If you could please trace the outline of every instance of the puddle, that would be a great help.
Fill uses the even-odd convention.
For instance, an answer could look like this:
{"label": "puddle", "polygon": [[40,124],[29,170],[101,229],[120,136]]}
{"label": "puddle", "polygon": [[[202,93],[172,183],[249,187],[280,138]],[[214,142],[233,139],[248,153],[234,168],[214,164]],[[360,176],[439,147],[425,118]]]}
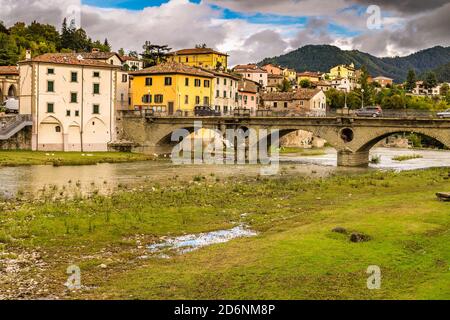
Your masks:
{"label": "puddle", "polygon": [[222,230],[206,233],[195,234],[166,239],[164,242],[147,246],[151,254],[163,259],[171,258],[167,253],[183,254],[197,250],[204,247],[216,244],[229,242],[234,239],[248,237],[252,237],[257,235],[257,233],[246,228],[246,227],[242,225],[228,230]]}

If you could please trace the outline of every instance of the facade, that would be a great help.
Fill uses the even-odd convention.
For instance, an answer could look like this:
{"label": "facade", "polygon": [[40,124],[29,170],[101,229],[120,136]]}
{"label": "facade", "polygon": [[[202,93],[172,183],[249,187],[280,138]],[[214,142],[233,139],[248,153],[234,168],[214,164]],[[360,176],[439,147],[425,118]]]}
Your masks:
{"label": "facade", "polygon": [[295,82],[296,80],[297,74],[296,70],[287,68],[285,69],[283,69],[283,74],[284,78],[292,82]]}
{"label": "facade", "polygon": [[319,82],[321,78],[321,74],[319,73],[307,71],[299,73],[296,74],[297,84],[301,84],[299,83],[303,80],[308,80],[312,83],[314,83]]}
{"label": "facade", "polygon": [[279,86],[283,83],[284,77],[283,75],[269,74],[268,75],[268,84],[266,88],[266,91],[269,92],[275,92],[279,91]]}
{"label": "facade", "polygon": [[280,67],[272,64],[267,64],[263,66],[262,65],[262,69],[266,71],[268,74],[269,75],[283,75],[283,68]]}
{"label": "facade", "polygon": [[326,92],[332,88],[331,82],[329,81],[321,80],[319,81],[314,83],[313,85],[314,87],[323,91]]}
{"label": "facade", "polygon": [[218,70],[227,70],[228,66],[228,55],[217,51],[210,48],[194,48],[192,49],[184,49],[176,51],[170,54],[168,60],[174,62],[185,64],[189,66],[196,67]]}
{"label": "facade", "polygon": [[143,61],[137,58],[129,56],[120,56],[121,60],[123,61],[122,65],[125,71],[126,70],[133,71],[142,70],[144,66]]}
{"label": "facade", "polygon": [[18,98],[19,94],[19,69],[15,66],[0,66],[0,105],[9,98]]}
{"label": "facade", "polygon": [[121,79],[120,67],[97,60],[85,59],[80,54],[46,54],[27,60],[19,62],[19,68],[21,83],[21,91],[19,101],[20,114],[31,114],[33,123],[32,134],[32,150],[47,151],[108,151],[108,144],[114,140],[116,131],[114,118],[116,95],[116,89]]}
{"label": "facade", "polygon": [[298,114],[310,116],[326,116],[326,97],[323,91],[319,89],[300,89],[290,92],[284,92],[264,93],[261,95],[261,99],[264,109],[273,111],[274,112],[278,112],[290,114]]}
{"label": "facade", "polygon": [[392,86],[393,84],[393,79],[391,78],[386,77],[382,76],[378,76],[378,77],[373,78],[373,82],[374,82],[378,83],[381,87]]}
{"label": "facade", "polygon": [[261,87],[259,83],[246,79],[242,79],[238,85],[239,94],[238,98],[239,102],[239,108],[244,109],[250,109],[252,115],[255,115],[258,108],[260,102],[259,95],[260,87]]}
{"label": "facade", "polygon": [[239,77],[230,73],[218,71],[210,71],[216,78],[212,81],[213,87],[213,99],[212,106],[216,111],[220,112],[225,115],[232,114],[233,110],[238,107],[238,86],[240,79]]}
{"label": "facade", "polygon": [[211,73],[198,68],[175,62],[170,61],[162,64],[131,73],[133,78],[132,83],[132,90],[133,94],[132,105],[134,109],[149,110],[166,115],[172,115],[176,113],[184,115],[193,115],[195,106],[209,106],[213,103],[214,91],[213,84],[215,76]]}
{"label": "facade", "polygon": [[261,68],[254,64],[250,64],[246,65],[240,65],[236,66],[233,70],[234,72],[239,74],[245,79],[250,80],[257,83],[264,88],[267,87],[268,83],[268,75],[267,71]]}
{"label": "facade", "polygon": [[336,78],[332,80],[331,81],[331,87],[340,91],[347,92],[347,93],[353,90],[355,87],[348,78]]}
{"label": "facade", "polygon": [[[441,94],[441,88],[444,83],[439,84],[436,86],[432,88],[426,88],[425,85],[423,81],[418,81],[416,82],[416,86],[412,91],[412,93],[415,95],[430,96],[437,96]],[[450,83],[447,84],[450,86]]]}
{"label": "facade", "polygon": [[360,73],[360,71],[356,69],[353,63],[349,65],[340,65],[333,67],[328,75],[330,80],[331,79],[333,83],[333,87],[340,88],[340,90],[346,90],[350,91],[358,87],[358,76]]}

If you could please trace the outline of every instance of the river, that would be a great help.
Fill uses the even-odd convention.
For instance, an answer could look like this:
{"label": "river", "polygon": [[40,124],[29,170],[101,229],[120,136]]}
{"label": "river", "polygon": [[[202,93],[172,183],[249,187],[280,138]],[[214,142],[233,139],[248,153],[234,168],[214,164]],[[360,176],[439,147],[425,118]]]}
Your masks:
{"label": "river", "polygon": [[[213,176],[220,179],[236,176],[256,176],[260,174],[261,166],[251,165],[189,165],[177,166],[168,161],[148,161],[144,162],[109,164],[100,164],[92,166],[64,166],[60,167],[46,166],[11,167],[0,167],[0,197],[10,198],[19,195],[37,195],[51,190],[67,194],[88,194],[94,192],[102,194],[108,194],[123,186],[135,187],[145,183],[167,184],[174,179],[181,181],[192,181],[195,176]],[[416,150],[385,148],[376,148],[372,150],[371,156],[380,156],[380,164],[371,164],[369,169],[336,167],[337,154],[334,149],[328,148],[323,156],[300,156],[293,154],[281,155],[281,171],[289,169],[289,173],[306,175],[325,176],[334,173],[362,172],[375,169],[384,170],[409,170],[433,167],[450,167],[450,151]],[[417,154],[423,158],[409,160],[401,162],[392,160],[394,156]]]}

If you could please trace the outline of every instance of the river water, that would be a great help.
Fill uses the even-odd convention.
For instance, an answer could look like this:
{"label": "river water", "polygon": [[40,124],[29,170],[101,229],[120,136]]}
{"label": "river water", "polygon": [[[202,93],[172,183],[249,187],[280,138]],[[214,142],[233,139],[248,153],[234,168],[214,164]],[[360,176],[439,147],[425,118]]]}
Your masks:
{"label": "river water", "polygon": [[[213,176],[219,179],[231,177],[256,176],[261,173],[261,167],[256,165],[189,165],[177,166],[168,161],[148,161],[144,162],[109,164],[100,164],[93,166],[64,166],[60,167],[46,166],[12,167],[0,167],[0,197],[10,198],[19,195],[33,195],[46,192],[46,190],[56,190],[65,194],[76,193],[82,194],[96,192],[103,194],[109,194],[124,185],[131,187],[147,183],[157,183],[162,184],[169,183],[175,178],[179,181],[191,181],[197,176]],[[334,173],[362,172],[375,169],[409,170],[433,167],[450,167],[450,151],[414,150],[402,149],[376,148],[372,150],[371,156],[380,156],[381,162],[366,169],[336,167],[337,156],[335,150],[330,148],[322,156],[299,156],[294,154],[281,156],[281,170],[288,169],[289,173],[302,175],[327,176]],[[423,158],[400,162],[392,160],[394,156],[420,154]]]}

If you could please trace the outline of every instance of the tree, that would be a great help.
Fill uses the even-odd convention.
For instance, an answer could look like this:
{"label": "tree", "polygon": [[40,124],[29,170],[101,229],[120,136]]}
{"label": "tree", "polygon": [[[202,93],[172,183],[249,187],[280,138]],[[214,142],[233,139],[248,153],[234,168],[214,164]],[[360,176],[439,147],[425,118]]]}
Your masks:
{"label": "tree", "polygon": [[345,94],[341,91],[332,88],[325,93],[327,98],[327,105],[328,105],[333,109],[343,108],[345,103]]}
{"label": "tree", "polygon": [[430,89],[436,87],[437,85],[437,80],[436,75],[434,72],[430,72],[428,73],[427,74],[424,83],[424,85],[426,89]]}
{"label": "tree", "polygon": [[141,54],[144,65],[145,68],[153,66],[167,61],[168,54],[170,51],[172,49],[167,46],[169,45],[157,45],[153,44],[149,41],[146,41],[144,45],[143,46],[143,53]]}
{"label": "tree", "polygon": [[415,69],[410,69],[408,72],[405,87],[405,89],[410,92],[416,87],[416,74],[414,70]]}
{"label": "tree", "polygon": [[445,83],[441,85],[440,91],[440,95],[443,96],[447,96],[449,92],[450,87],[449,86],[447,83]]}
{"label": "tree", "polygon": [[106,37],[104,41],[103,48],[101,48],[105,51],[103,52],[111,52],[111,48],[112,50],[111,46],[108,41]]}
{"label": "tree", "polygon": [[125,56],[125,50],[122,48],[121,47],[118,51],[118,54],[121,56]]}
{"label": "tree", "polygon": [[302,79],[299,84],[301,88],[311,88],[311,81],[308,79]]}
{"label": "tree", "polygon": [[204,42],[203,44],[197,44],[195,47],[195,48],[200,49],[200,48],[204,49],[208,47],[207,46]]}
{"label": "tree", "polygon": [[287,92],[291,91],[292,87],[290,81],[286,79],[283,79],[282,83],[278,84],[278,86],[277,87],[280,92]]}
{"label": "tree", "polygon": [[136,58],[139,58],[139,56],[137,52],[135,51],[129,51],[128,56]]}
{"label": "tree", "polygon": [[13,39],[6,34],[2,33],[0,33],[0,65],[16,65],[19,59],[18,49],[16,44]]}
{"label": "tree", "polygon": [[367,70],[366,66],[362,66],[361,71],[361,75],[359,81],[362,90],[365,90],[363,91],[362,92],[361,90],[365,105],[369,105],[373,103],[372,98],[373,94],[372,91],[372,86],[370,86],[368,80],[370,75],[369,74]]}

